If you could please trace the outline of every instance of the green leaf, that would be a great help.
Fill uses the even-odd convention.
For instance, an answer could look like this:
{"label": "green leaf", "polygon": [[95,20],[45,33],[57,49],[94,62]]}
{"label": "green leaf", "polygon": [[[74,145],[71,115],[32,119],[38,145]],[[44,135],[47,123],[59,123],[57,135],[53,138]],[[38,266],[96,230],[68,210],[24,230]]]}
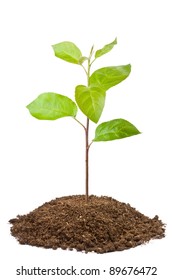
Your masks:
{"label": "green leaf", "polygon": [[88,60],[88,58],[83,56],[81,57],[80,58],[78,63],[81,65],[87,60]]}
{"label": "green leaf", "polygon": [[77,107],[75,103],[69,98],[63,95],[58,94],[51,92],[47,93],[44,93],[39,95],[34,101],[30,103],[27,107],[31,115],[36,118],[42,120],[56,120],[56,119],[64,117],[69,116],[75,117],[77,113]]}
{"label": "green leaf", "polygon": [[79,64],[79,61],[82,55],[81,51],[80,50],[75,44],[71,42],[66,41],[64,42],[63,42],[56,44],[52,46],[54,51],[55,56],[68,62],[76,64]]}
{"label": "green leaf", "polygon": [[121,66],[117,66],[105,67],[97,70],[90,76],[89,80],[89,84],[92,86],[96,86],[101,88],[106,91],[107,90],[112,87],[118,84],[124,80],[128,77],[131,71],[131,65],[129,64],[127,65]]}
{"label": "green leaf", "polygon": [[140,134],[139,130],[132,124],[126,120],[122,119],[116,119],[106,122],[102,123],[96,128],[95,135],[95,139],[94,137],[93,141],[108,141],[125,138],[125,137],[129,137],[135,135]]}
{"label": "green leaf", "polygon": [[106,45],[101,49],[97,50],[95,54],[95,58],[97,58],[111,51],[113,48],[117,43],[117,37],[114,41]]}
{"label": "green leaf", "polygon": [[105,91],[97,87],[87,87],[83,85],[78,85],[75,90],[75,98],[78,105],[81,111],[91,120],[96,123],[97,123],[100,118],[101,115],[104,107],[105,101]]}

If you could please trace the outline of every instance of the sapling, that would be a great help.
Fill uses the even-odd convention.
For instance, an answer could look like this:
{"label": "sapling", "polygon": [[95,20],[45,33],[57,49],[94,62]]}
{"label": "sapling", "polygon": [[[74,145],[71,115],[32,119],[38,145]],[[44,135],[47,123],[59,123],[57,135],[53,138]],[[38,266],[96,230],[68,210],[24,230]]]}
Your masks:
{"label": "sapling", "polygon": [[[115,119],[101,123],[96,128],[94,137],[90,143],[89,138],[89,129],[90,121],[96,124],[98,123],[103,111],[105,103],[106,93],[109,89],[115,86],[127,78],[131,71],[131,65],[111,66],[98,69],[91,74],[91,67],[96,60],[112,50],[117,43],[117,38],[114,41],[106,45],[102,48],[94,52],[94,47],[93,45],[88,56],[83,56],[81,51],[74,43],[67,41],[56,44],[52,46],[54,51],[55,56],[70,63],[76,64],[83,68],[86,75],[87,81],[87,85],[77,85],[75,89],[75,99],[76,103],[68,97],[57,93],[51,92],[42,93],[32,102],[27,107],[31,115],[40,120],[54,120],[68,116],[73,118],[78,124],[82,126],[85,132],[85,196],[86,202],[88,202],[89,196],[89,151],[92,143],[102,141],[110,141],[132,136],[140,133],[136,127],[128,121],[124,119]],[[77,117],[78,107],[86,117],[86,124],[83,124]]]}

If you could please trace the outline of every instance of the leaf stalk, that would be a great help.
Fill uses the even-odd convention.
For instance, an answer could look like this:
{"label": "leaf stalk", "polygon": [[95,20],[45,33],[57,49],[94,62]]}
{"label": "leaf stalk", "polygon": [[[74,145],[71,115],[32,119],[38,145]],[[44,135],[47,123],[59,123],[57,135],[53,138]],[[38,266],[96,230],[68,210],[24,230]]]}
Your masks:
{"label": "leaf stalk", "polygon": [[77,119],[74,117],[74,120],[80,124],[84,129],[86,132],[86,127]]}

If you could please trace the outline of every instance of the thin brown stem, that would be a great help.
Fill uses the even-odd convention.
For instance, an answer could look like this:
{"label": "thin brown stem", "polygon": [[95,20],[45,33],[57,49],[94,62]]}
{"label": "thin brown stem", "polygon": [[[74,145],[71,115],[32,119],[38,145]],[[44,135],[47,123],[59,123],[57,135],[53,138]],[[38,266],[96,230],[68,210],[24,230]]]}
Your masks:
{"label": "thin brown stem", "polygon": [[[87,119],[85,130],[85,197],[86,203],[88,203],[89,197],[89,149],[92,143],[92,141],[89,145],[89,121],[90,123],[88,116]],[[87,71],[84,66],[83,68],[84,70],[87,75],[87,86],[89,87],[90,70],[91,66],[91,59],[93,54],[93,50],[94,46],[92,46],[89,57],[88,58],[88,64]]]}
{"label": "thin brown stem", "polygon": [[85,196],[86,202],[88,202],[89,194],[89,120],[87,117],[86,132],[86,155],[85,159],[86,169],[86,181],[85,188],[86,186],[85,192]]}

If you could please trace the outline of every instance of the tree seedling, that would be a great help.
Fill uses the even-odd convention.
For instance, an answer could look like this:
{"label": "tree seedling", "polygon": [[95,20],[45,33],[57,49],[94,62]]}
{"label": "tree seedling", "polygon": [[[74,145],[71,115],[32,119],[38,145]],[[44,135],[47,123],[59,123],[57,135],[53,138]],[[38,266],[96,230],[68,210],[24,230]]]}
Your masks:
{"label": "tree seedling", "polygon": [[[106,45],[102,48],[94,52],[94,47],[92,46],[88,57],[82,55],[81,51],[74,43],[67,41],[56,44],[52,46],[54,51],[55,56],[70,63],[77,64],[84,69],[87,79],[87,85],[77,85],[75,89],[75,99],[76,103],[66,96],[52,92],[41,93],[36,99],[27,106],[29,111],[32,116],[40,120],[54,120],[68,116],[73,118],[78,124],[82,126],[85,132],[85,194],[86,202],[88,202],[89,196],[89,151],[92,143],[95,143],[101,141],[108,141],[120,139],[140,134],[139,130],[135,126],[125,119],[114,119],[100,124],[96,127],[94,139],[90,142],[89,139],[89,130],[90,120],[96,124],[98,123],[103,111],[105,103],[106,93],[109,89],[115,86],[127,78],[131,71],[131,65],[112,66],[100,68],[91,74],[91,67],[96,60],[100,57],[111,51],[117,43],[117,39]],[[78,107],[86,117],[86,124],[84,125],[77,117]]]}

